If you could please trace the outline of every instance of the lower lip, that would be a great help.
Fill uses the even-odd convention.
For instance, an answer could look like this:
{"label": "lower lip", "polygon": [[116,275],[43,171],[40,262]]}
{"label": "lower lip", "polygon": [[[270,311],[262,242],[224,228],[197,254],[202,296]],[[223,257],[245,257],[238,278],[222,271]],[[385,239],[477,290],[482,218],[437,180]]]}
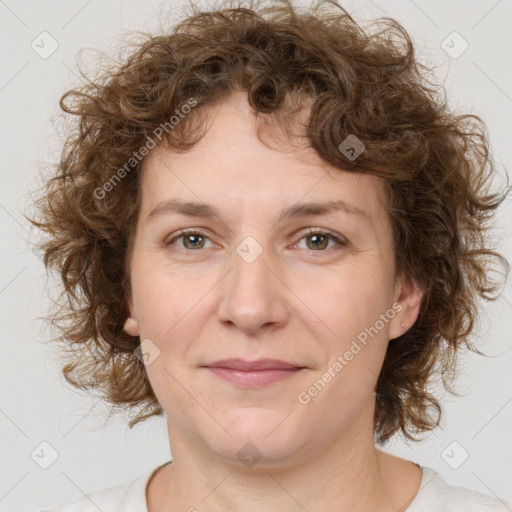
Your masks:
{"label": "lower lip", "polygon": [[268,385],[275,382],[283,380],[297,374],[301,371],[301,368],[289,369],[272,369],[262,370],[246,371],[217,367],[208,367],[206,368],[218,376],[224,379],[239,385],[249,387],[260,387]]}

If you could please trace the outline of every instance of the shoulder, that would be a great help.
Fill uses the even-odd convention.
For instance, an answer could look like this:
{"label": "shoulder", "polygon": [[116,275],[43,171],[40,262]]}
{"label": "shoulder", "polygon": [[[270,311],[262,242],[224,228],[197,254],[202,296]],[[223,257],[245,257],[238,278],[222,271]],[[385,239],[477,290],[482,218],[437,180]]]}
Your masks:
{"label": "shoulder", "polygon": [[147,484],[153,474],[157,470],[153,469],[149,472],[146,472],[137,479],[93,493],[86,494],[79,499],[67,505],[60,507],[43,509],[36,512],[98,512],[98,510],[103,510],[111,512],[147,512],[147,505],[145,492]]}
{"label": "shoulder", "polygon": [[422,467],[423,471],[423,478],[417,495],[409,507],[405,512],[426,512],[430,511],[443,512],[510,512],[512,509],[512,501],[510,501],[459,486],[454,486],[447,484],[437,472],[431,468],[427,467]]}

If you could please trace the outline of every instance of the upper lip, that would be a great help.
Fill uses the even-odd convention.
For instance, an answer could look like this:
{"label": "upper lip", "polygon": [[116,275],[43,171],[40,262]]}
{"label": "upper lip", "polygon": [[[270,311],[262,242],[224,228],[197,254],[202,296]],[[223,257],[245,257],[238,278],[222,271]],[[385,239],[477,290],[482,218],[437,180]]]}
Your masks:
{"label": "upper lip", "polygon": [[225,368],[243,371],[251,371],[275,369],[295,369],[304,368],[302,366],[280,360],[272,359],[261,359],[254,361],[248,361],[240,359],[224,359],[226,360],[221,360],[205,365],[206,367],[215,368]]}

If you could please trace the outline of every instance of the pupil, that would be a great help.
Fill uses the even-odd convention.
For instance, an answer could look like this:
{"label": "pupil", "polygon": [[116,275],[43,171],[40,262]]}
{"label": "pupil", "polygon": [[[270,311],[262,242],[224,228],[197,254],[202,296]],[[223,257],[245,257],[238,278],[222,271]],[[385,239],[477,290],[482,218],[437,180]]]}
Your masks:
{"label": "pupil", "polygon": [[[201,244],[199,244],[200,240],[202,237],[199,235],[189,235],[184,239],[187,240],[189,243],[189,245],[193,245],[191,246],[196,247]],[[192,241],[190,244],[191,239]]]}
{"label": "pupil", "polygon": [[[311,237],[312,239],[313,247],[318,248],[318,247],[322,247],[326,244],[322,244],[322,243],[321,239],[325,239],[322,241],[326,242],[324,241],[328,238],[324,235],[312,235]],[[317,244],[316,242],[321,242]]]}

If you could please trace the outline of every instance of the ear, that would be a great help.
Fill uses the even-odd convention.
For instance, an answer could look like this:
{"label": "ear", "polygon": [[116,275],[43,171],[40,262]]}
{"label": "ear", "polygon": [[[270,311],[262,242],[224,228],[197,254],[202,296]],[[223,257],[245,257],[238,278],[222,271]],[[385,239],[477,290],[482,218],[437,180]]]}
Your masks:
{"label": "ear", "polygon": [[394,318],[390,321],[389,339],[393,339],[398,337],[405,333],[415,322],[419,314],[424,293],[413,278],[408,275],[405,275],[398,279],[395,291],[395,298],[393,308],[397,313]]}
{"label": "ear", "polygon": [[125,321],[123,329],[126,333],[132,336],[139,336],[140,334],[138,322],[133,315],[133,305],[131,297],[128,299],[128,303],[130,315]]}

